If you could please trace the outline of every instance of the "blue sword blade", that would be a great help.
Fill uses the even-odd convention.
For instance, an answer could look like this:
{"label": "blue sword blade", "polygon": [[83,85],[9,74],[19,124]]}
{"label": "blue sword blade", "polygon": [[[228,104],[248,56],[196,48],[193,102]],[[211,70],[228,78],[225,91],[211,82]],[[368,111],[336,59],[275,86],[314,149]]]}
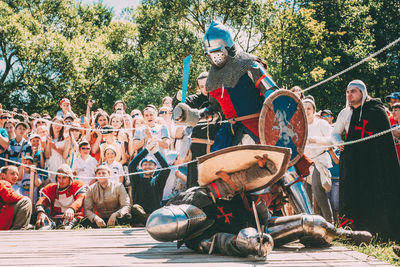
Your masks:
{"label": "blue sword blade", "polygon": [[185,103],[187,92],[188,83],[189,79],[190,68],[191,60],[191,54],[184,59],[183,73],[182,88],[182,103]]}

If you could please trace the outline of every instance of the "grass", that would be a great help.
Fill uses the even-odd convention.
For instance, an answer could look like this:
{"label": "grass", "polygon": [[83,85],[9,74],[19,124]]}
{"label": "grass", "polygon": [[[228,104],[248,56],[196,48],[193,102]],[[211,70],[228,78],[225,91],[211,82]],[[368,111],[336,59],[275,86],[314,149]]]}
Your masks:
{"label": "grass", "polygon": [[371,256],[375,257],[375,258],[386,262],[395,266],[400,266],[400,258],[394,253],[392,248],[397,244],[392,241],[387,242],[383,241],[376,236],[374,237],[369,245],[363,244],[359,246],[355,246],[351,244],[345,240],[340,240],[334,241],[334,245],[341,245],[351,249],[365,254]]}

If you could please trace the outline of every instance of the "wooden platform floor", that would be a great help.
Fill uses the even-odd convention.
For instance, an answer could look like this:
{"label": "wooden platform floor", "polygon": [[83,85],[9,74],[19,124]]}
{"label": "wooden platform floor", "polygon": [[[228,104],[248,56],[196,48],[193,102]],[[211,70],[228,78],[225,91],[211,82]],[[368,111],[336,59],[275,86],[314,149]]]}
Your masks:
{"label": "wooden platform floor", "polygon": [[161,243],[153,240],[143,228],[119,228],[115,229],[72,230],[68,231],[57,230],[49,231],[0,231],[0,265],[9,267],[16,266],[158,266],[162,264],[173,266],[236,266],[248,265],[253,266],[265,265],[269,267],[278,266],[392,266],[372,257],[348,249],[344,247],[334,247],[322,249],[306,249],[296,242],[286,247],[273,250],[266,260],[258,260],[254,257],[242,258],[213,255],[205,255],[195,253],[185,247],[177,250],[176,243]]}

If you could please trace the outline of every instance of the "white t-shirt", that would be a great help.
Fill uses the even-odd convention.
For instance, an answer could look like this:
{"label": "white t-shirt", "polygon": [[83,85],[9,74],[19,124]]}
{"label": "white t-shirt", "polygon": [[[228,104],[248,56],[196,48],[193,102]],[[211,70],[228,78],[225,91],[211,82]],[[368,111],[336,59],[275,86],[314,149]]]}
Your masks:
{"label": "white t-shirt", "polygon": [[97,162],[96,159],[89,155],[89,157],[85,160],[83,160],[81,156],[80,156],[74,160],[72,168],[73,172],[76,172],[78,177],[76,177],[80,180],[84,181],[84,182],[87,186],[89,183],[93,178],[80,178],[83,177],[95,177],[95,170],[97,166]]}
{"label": "white t-shirt", "polygon": [[123,166],[118,162],[114,160],[115,161],[111,164],[106,163],[108,162],[104,162],[101,164],[107,166],[110,168],[111,172],[111,177],[110,179],[119,183],[120,183],[119,177],[124,175],[124,173]]}

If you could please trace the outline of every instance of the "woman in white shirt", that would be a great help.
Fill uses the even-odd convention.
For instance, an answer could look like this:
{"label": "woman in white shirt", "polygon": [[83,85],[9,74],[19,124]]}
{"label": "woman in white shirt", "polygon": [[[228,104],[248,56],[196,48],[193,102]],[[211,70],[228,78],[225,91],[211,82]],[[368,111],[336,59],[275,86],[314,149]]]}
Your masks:
{"label": "woman in white shirt", "polygon": [[330,191],[331,179],[330,171],[328,169],[332,167],[331,160],[327,149],[320,146],[331,144],[331,134],[332,128],[327,121],[320,119],[315,116],[316,108],[314,101],[307,97],[303,102],[307,118],[308,126],[308,137],[305,149],[304,154],[314,161],[314,164],[311,171],[311,186],[308,182],[304,184],[309,195],[313,194],[315,201],[314,212],[319,214],[318,209],[319,208],[322,214],[321,215],[329,222],[333,223],[333,216],[331,207],[328,199],[326,193]]}

